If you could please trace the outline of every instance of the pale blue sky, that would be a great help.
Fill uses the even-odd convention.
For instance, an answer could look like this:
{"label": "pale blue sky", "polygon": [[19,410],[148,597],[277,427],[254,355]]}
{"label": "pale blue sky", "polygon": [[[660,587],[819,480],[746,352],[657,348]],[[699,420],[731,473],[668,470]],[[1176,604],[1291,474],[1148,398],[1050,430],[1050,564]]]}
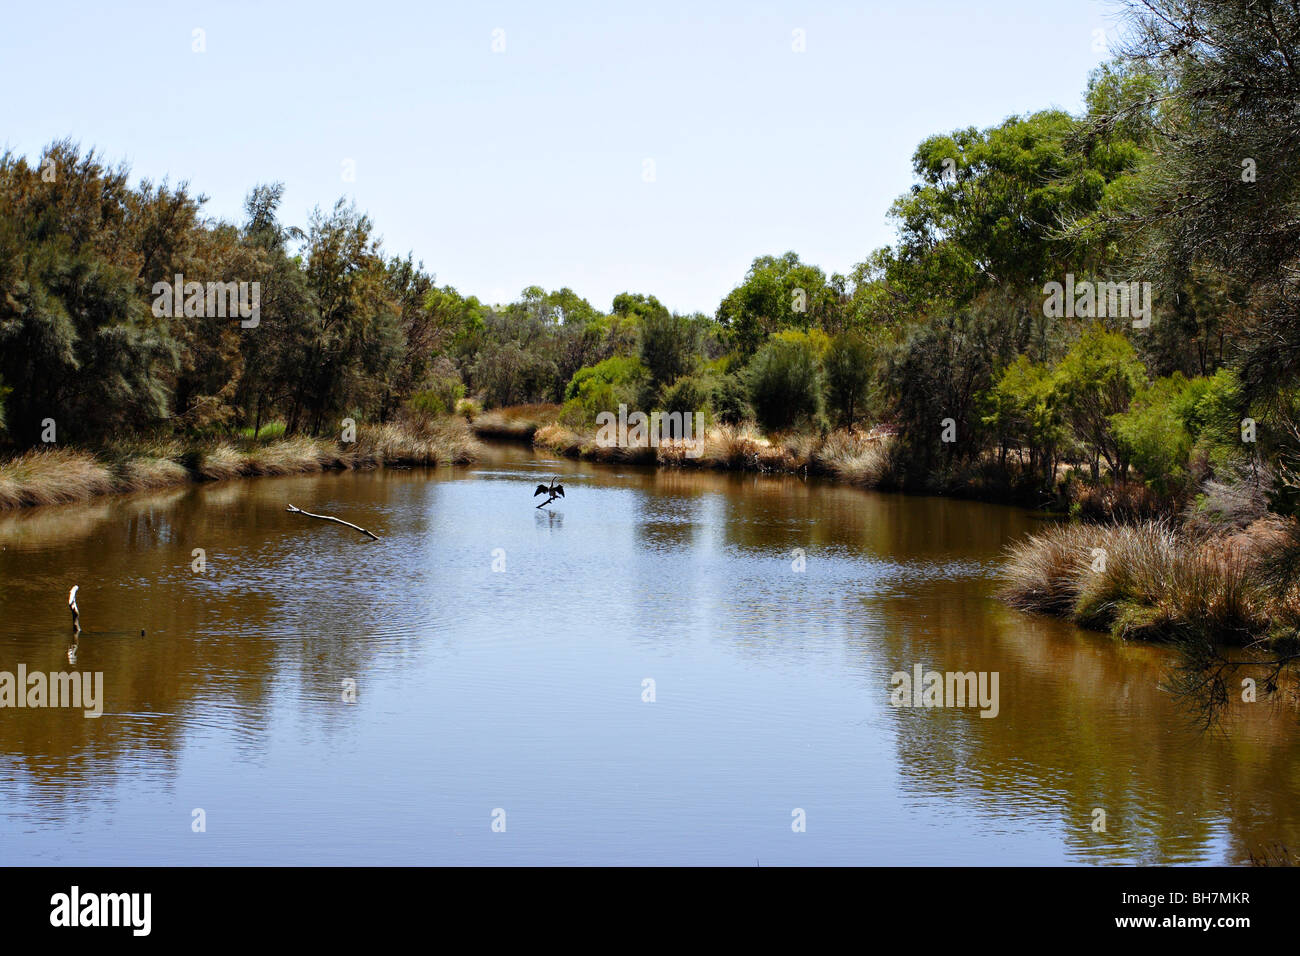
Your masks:
{"label": "pale blue sky", "polygon": [[[412,250],[442,282],[490,301],[512,300],[525,285],[569,286],[603,309],[620,290],[652,292],[677,311],[712,311],[757,255],[793,250],[828,271],[845,271],[894,236],[886,209],[912,182],[909,158],[926,135],[1052,106],[1079,111],[1088,71],[1103,59],[1095,30],[1114,37],[1118,9],[1098,0],[921,0],[882,2],[427,3],[413,2],[128,2],[6,3],[0,35],[0,143],[32,157],[50,140],[67,135],[148,177],[182,179],[210,197],[207,214],[239,219],[243,197],[257,181],[285,181],[284,220],[303,225],[310,209],[347,194],[372,216],[390,254]],[[192,52],[194,29],[205,30],[206,53]],[[806,53],[792,51],[794,30],[804,30]],[[493,31],[504,31],[504,52],[493,53]],[[355,162],[355,182],[343,181],[344,160]],[[654,182],[643,179],[646,159],[654,161]]]}

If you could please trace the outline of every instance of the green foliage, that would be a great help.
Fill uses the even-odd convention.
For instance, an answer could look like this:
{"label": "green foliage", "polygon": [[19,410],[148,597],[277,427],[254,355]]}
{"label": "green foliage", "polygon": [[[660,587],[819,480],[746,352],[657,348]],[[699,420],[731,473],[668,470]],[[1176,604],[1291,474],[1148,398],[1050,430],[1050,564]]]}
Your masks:
{"label": "green foliage", "polygon": [[1195,441],[1193,457],[1201,459],[1216,473],[1231,474],[1248,456],[1248,450],[1241,437],[1241,426],[1246,405],[1244,391],[1236,374],[1228,369],[1220,369],[1211,377],[1193,379],[1178,408],[1179,413]]}
{"label": "green foliage", "polygon": [[1004,369],[992,387],[981,395],[982,421],[998,445],[1000,462],[1005,464],[1008,451],[1015,449],[1027,456],[1026,466],[1031,474],[1043,475],[1051,485],[1054,464],[1067,436],[1057,407],[1054,374],[1047,365],[1032,362],[1026,355],[1021,355]]}
{"label": "green foliage", "polygon": [[716,320],[724,327],[733,346],[744,356],[749,356],[773,333],[788,328],[807,329],[813,327],[836,330],[843,322],[844,279],[833,275],[829,281],[819,267],[803,263],[793,251],[780,257],[762,256],[755,259],[744,281],[724,298],[717,311]]}
{"label": "green foliage", "polygon": [[822,386],[816,346],[810,341],[772,338],[756,353],[747,370],[749,398],[759,424],[768,431],[779,431],[815,421],[822,414]]}
{"label": "green foliage", "polygon": [[1294,133],[1300,112],[1300,74],[1296,70],[1300,8],[1287,4],[1232,0],[1214,3],[1187,3],[1182,0],[1149,0],[1132,8],[1133,42],[1127,61],[1152,72],[1154,83],[1123,91],[1104,105],[1103,127],[1137,115],[1149,117],[1160,147],[1141,171],[1141,183],[1116,204],[1116,242],[1170,293],[1179,288],[1190,269],[1218,277],[1238,301],[1250,303],[1224,330],[1244,353],[1234,364],[1249,399],[1265,399],[1300,377],[1300,291],[1293,280],[1297,261],[1294,211],[1300,203],[1300,178],[1278,173],[1295,165]]}
{"label": "green foliage", "polygon": [[249,426],[239,429],[238,434],[243,438],[249,440],[267,441],[280,439],[285,436],[286,426],[283,421],[271,421],[257,427]]}
{"label": "green foliage", "polygon": [[866,411],[874,373],[874,352],[865,336],[853,330],[834,336],[823,359],[828,406],[840,425],[850,425],[859,420]]}
{"label": "green foliage", "polygon": [[435,379],[430,387],[418,392],[409,399],[407,404],[410,409],[418,414],[437,417],[455,413],[458,404],[465,394],[465,386],[458,379],[447,377]]}
{"label": "green foliage", "polygon": [[1126,460],[1130,461],[1151,488],[1161,495],[1168,495],[1180,490],[1186,481],[1188,473],[1186,466],[1194,437],[1187,427],[1187,414],[1194,405],[1193,394],[1198,389],[1179,372],[1172,376],[1160,379],[1137,392],[1128,410],[1111,416],[1111,422],[1117,442]]}
{"label": "green foliage", "polygon": [[642,318],[640,342],[640,359],[648,373],[647,386],[649,400],[644,403],[651,405],[663,387],[692,371],[697,361],[702,332],[695,321],[687,317],[670,314],[666,309],[648,311]]}
{"label": "green foliage", "polygon": [[594,426],[597,415],[602,412],[617,413],[620,403],[634,408],[639,388],[647,378],[647,371],[638,358],[627,356],[615,356],[579,370],[570,381],[565,392],[566,401],[560,420],[571,427],[581,428]]}
{"label": "green foliage", "polygon": [[316,209],[311,218],[306,243],[304,273],[315,307],[306,327],[309,346],[293,385],[288,417],[289,432],[305,430],[315,434],[346,410],[375,408],[396,384],[395,374],[405,349],[399,311],[385,295],[385,266],[370,218],[340,199],[328,214]]}
{"label": "green foliage", "polygon": [[565,399],[578,398],[584,387],[590,388],[592,382],[635,389],[648,373],[638,357],[628,356],[613,356],[594,365],[581,368],[573,376],[565,389]]}
{"label": "green foliage", "polygon": [[[148,308],[150,284],[169,269],[195,227],[199,203],[182,188],[175,190],[145,184],[135,191],[128,186],[125,167],[106,168],[93,152],[83,155],[66,140],[47,147],[37,167],[7,152],[0,156],[0,372],[11,391],[6,401],[7,429],[20,446],[38,441],[43,418],[56,419],[62,439],[91,440],[112,432],[151,425],[165,419],[179,367],[180,344],[176,320],[156,318]],[[59,171],[52,183],[41,179],[40,166],[49,163]],[[170,234],[161,224],[172,223]]]}
{"label": "green foliage", "polygon": [[710,397],[710,403],[715,415],[720,422],[727,425],[735,425],[754,419],[754,411],[749,399],[749,388],[743,376],[738,373],[731,373],[723,376],[716,381]]}
{"label": "green foliage", "polygon": [[1127,410],[1133,397],[1145,383],[1145,370],[1128,340],[1121,334],[1109,331],[1099,324],[1089,327],[1056,367],[1055,381],[1056,401],[1090,461],[1094,480],[1099,477],[1099,461],[1104,459],[1112,472],[1123,476],[1128,464],[1128,454],[1115,435],[1112,423],[1113,417]]}
{"label": "green foliage", "polygon": [[665,411],[691,414],[708,411],[711,391],[710,383],[706,379],[696,376],[682,376],[669,386],[663,389],[659,408]]}
{"label": "green foliage", "polygon": [[625,292],[615,296],[612,303],[612,313],[621,317],[631,317],[639,320],[650,314],[657,313],[664,313],[668,311],[655,296],[636,293]]}
{"label": "green foliage", "polygon": [[1080,122],[1065,112],[1050,110],[1008,120],[983,132],[973,127],[931,137],[920,144],[913,157],[913,168],[921,183],[896,201],[890,214],[899,221],[900,244],[888,270],[890,278],[926,309],[959,306],[993,285],[1031,287],[1062,270],[1059,264],[1068,259],[1069,251],[1056,232],[1059,224],[1088,214],[1100,204],[1108,182],[1127,169],[1126,162],[1085,149],[1078,137]]}

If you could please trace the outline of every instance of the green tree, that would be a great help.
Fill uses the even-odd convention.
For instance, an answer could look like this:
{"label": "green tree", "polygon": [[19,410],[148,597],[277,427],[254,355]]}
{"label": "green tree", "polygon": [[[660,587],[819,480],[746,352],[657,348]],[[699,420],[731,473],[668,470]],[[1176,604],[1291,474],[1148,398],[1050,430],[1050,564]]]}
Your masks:
{"label": "green tree", "polygon": [[[151,426],[166,419],[179,356],[174,331],[184,320],[153,315],[149,307],[152,275],[178,262],[170,251],[187,248],[199,202],[184,191],[143,184],[140,190],[130,189],[126,167],[108,168],[91,152],[84,155],[66,140],[47,147],[37,168],[9,152],[0,156],[0,374],[12,390],[6,402],[9,433],[20,446],[38,441],[44,418],[55,418],[61,440],[92,441],[111,433]],[[40,166],[58,169],[52,181],[41,178]]]}
{"label": "green tree", "polygon": [[717,419],[724,424],[733,426],[754,419],[754,411],[749,399],[749,388],[743,375],[736,373],[728,373],[716,382],[710,396],[710,404]]}
{"label": "green tree", "polygon": [[689,317],[672,314],[663,309],[648,311],[642,318],[639,351],[641,361],[648,373],[645,404],[655,404],[663,388],[692,371],[698,359],[702,329]]}
{"label": "green tree", "polygon": [[1179,372],[1138,390],[1128,410],[1111,416],[1111,422],[1117,443],[1124,456],[1142,476],[1147,485],[1161,495],[1171,495],[1184,489],[1188,476],[1187,464],[1194,438],[1186,424],[1187,399],[1194,386]]}
{"label": "green tree", "polygon": [[725,297],[717,310],[716,319],[726,330],[734,347],[744,356],[752,355],[771,333],[790,328],[802,329],[817,328],[837,331],[842,324],[845,311],[844,279],[835,275],[829,282],[820,268],[801,262],[796,252],[787,252],[782,257],[762,256],[754,259],[744,281]]}
{"label": "green tree", "polygon": [[1130,4],[1133,27],[1124,54],[1126,61],[1154,74],[1155,84],[1133,88],[1103,104],[1095,123],[1103,129],[1136,116],[1149,117],[1157,144],[1138,184],[1116,203],[1108,221],[1124,234],[1143,271],[1171,294],[1191,267],[1219,276],[1249,304],[1242,327],[1231,334],[1242,350],[1240,366],[1244,400],[1264,396],[1300,378],[1300,287],[1292,280],[1300,266],[1300,250],[1295,241],[1294,209],[1300,204],[1300,180],[1284,172],[1294,166],[1295,134],[1300,115],[1300,8],[1274,0],[1226,0],[1216,3],[1189,3],[1184,0],[1148,0]]}
{"label": "green tree", "polygon": [[1107,183],[1124,171],[1108,160],[1103,163],[1078,144],[1079,121],[1063,111],[1050,110],[1008,120],[983,132],[973,127],[928,138],[919,145],[913,157],[913,170],[921,182],[894,203],[890,213],[899,223],[900,243],[888,266],[891,279],[922,308],[932,310],[960,306],[991,286],[1028,288],[1040,285],[1069,259],[1070,246],[1059,235],[1060,225],[1093,211],[1103,197]]}
{"label": "green tree", "polygon": [[855,331],[847,331],[833,337],[824,359],[824,364],[828,405],[840,425],[850,425],[857,421],[865,412],[873,376],[874,356],[872,348],[864,335]]}
{"label": "green tree", "polygon": [[1113,417],[1127,410],[1134,396],[1145,383],[1145,370],[1128,340],[1121,334],[1109,331],[1099,324],[1087,329],[1058,365],[1055,374],[1055,400],[1088,457],[1093,480],[1100,475],[1100,462],[1103,458],[1111,472],[1123,478],[1128,465],[1128,451],[1118,440],[1112,422]]}
{"label": "green tree", "polygon": [[569,381],[565,394],[566,401],[562,417],[566,423],[578,428],[594,426],[597,415],[602,412],[616,413],[620,404],[630,405],[634,403],[640,387],[647,377],[647,370],[635,356],[615,356],[581,369]]}
{"label": "green tree", "polygon": [[1032,362],[1027,355],[1019,355],[1016,360],[1004,368],[991,389],[983,394],[982,403],[984,410],[982,421],[997,443],[1000,467],[1006,468],[1008,451],[1014,449],[1027,458],[1024,463],[1030,475],[1040,475],[1050,484],[1054,478],[1057,456],[1065,437],[1060,413],[1056,405],[1054,373],[1047,365]]}
{"label": "green tree", "polygon": [[260,282],[260,320],[256,329],[241,331],[239,338],[242,362],[235,399],[257,437],[263,424],[284,405],[298,383],[302,362],[309,353],[312,334],[313,311],[301,262],[288,255],[287,244],[305,237],[298,228],[282,226],[276,215],[284,192],[281,183],[256,186],[248,195],[245,206],[244,242],[255,250],[256,280]]}
{"label": "green tree", "polygon": [[813,422],[822,414],[822,383],[816,348],[809,340],[772,338],[757,352],[747,369],[747,380],[750,402],[760,425],[770,433]]}
{"label": "green tree", "polygon": [[391,375],[404,349],[399,315],[384,294],[384,264],[370,218],[340,199],[329,213],[313,212],[306,243],[305,279],[314,305],[310,344],[289,410],[288,430],[292,433],[304,429],[317,435],[330,416],[353,410],[379,418],[384,392],[391,387]]}

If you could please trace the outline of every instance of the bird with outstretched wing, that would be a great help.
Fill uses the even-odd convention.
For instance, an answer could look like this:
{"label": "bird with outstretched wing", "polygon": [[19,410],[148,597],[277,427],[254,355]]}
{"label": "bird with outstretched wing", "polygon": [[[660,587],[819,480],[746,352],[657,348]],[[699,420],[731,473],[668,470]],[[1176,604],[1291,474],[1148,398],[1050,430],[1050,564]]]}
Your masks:
{"label": "bird with outstretched wing", "polygon": [[537,506],[539,509],[549,504],[558,497],[563,499],[564,495],[564,490],[562,485],[557,483],[559,476],[554,476],[549,486],[541,484],[537,485],[534,497],[536,497],[544,494],[548,495],[546,500]]}

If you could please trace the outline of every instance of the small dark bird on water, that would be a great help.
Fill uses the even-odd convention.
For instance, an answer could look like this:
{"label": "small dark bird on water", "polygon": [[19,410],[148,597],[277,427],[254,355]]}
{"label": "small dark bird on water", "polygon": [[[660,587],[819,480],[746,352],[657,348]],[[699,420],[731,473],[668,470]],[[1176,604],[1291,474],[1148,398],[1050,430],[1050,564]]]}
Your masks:
{"label": "small dark bird on water", "polygon": [[558,497],[563,499],[564,495],[564,490],[562,485],[557,483],[558,476],[552,478],[552,481],[549,486],[540,484],[537,486],[534,497],[544,494],[549,496],[547,500],[538,505],[537,508],[541,508],[549,504]]}

